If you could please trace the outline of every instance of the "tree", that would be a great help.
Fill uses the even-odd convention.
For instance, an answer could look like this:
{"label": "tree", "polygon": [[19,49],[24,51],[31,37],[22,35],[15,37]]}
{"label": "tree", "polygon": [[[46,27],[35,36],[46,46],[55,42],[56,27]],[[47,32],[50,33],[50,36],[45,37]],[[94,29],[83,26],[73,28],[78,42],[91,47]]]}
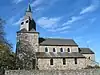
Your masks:
{"label": "tree", "polygon": [[0,68],[9,69],[14,69],[15,55],[12,51],[10,51],[8,46],[4,44],[0,44]]}
{"label": "tree", "polygon": [[3,43],[4,41],[4,34],[5,36],[4,27],[4,22],[5,24],[4,19],[3,21],[0,17],[0,43]]}
{"label": "tree", "polygon": [[14,66],[15,64],[14,65],[15,61],[15,54],[16,53],[12,52],[12,47],[10,43],[6,40],[5,36],[4,27],[5,21],[0,18],[0,74],[1,75],[1,73],[4,73],[4,70],[7,69],[14,69],[15,68]]}

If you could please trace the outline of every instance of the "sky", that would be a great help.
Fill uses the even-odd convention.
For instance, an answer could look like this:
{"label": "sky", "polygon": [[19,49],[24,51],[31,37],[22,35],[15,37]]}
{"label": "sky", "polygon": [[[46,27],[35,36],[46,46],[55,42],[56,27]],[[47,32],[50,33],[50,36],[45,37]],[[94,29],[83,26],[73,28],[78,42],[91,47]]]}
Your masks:
{"label": "sky", "polygon": [[[100,61],[100,41],[100,24],[99,26],[100,18],[100,0],[30,0],[30,4],[32,8],[33,17],[37,25],[37,31],[40,32],[40,37],[55,38],[63,38],[68,39],[66,38],[74,39],[75,41],[79,46],[80,47],[88,47],[92,49],[95,53],[96,55],[96,59],[99,63]],[[29,0],[1,0],[0,3],[0,17],[6,21],[5,29],[6,33],[6,37],[9,42],[12,43],[13,47],[14,52],[15,51],[16,45],[16,32],[19,31],[20,26],[20,22],[25,14],[25,12],[28,6]]]}

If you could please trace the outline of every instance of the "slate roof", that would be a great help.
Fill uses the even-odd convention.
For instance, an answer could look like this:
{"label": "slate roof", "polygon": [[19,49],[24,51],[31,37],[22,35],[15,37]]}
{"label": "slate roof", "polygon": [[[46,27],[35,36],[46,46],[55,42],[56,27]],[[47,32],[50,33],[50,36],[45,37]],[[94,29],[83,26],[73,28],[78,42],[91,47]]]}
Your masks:
{"label": "slate roof", "polygon": [[24,28],[17,32],[18,33],[38,33],[39,35],[39,32],[36,32],[35,29],[32,28],[30,31],[28,31]]}
{"label": "slate roof", "polygon": [[56,38],[58,39],[52,38],[39,38],[40,45],[47,46],[78,46],[73,39],[60,39]]}
{"label": "slate roof", "polygon": [[81,53],[75,52],[70,53],[66,52],[36,52],[36,57],[39,58],[85,58]]}
{"label": "slate roof", "polygon": [[26,32],[28,31],[24,28],[19,31],[16,33]]}
{"label": "slate roof", "polygon": [[31,7],[29,3],[27,10],[27,12],[32,12],[31,9]]}
{"label": "slate roof", "polygon": [[94,54],[94,52],[89,48],[79,48],[79,52],[82,54]]}

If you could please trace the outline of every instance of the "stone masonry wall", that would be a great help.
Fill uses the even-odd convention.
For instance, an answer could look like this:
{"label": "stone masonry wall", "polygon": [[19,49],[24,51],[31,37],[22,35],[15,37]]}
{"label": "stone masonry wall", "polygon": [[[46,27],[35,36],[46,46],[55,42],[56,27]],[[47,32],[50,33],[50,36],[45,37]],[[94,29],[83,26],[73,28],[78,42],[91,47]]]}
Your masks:
{"label": "stone masonry wall", "polygon": [[95,54],[84,54],[82,55],[86,57],[86,64],[88,65],[95,66],[96,65],[95,58]]}
{"label": "stone masonry wall", "polygon": [[91,60],[95,61],[95,54],[81,54],[84,56],[89,59],[89,56]]}
{"label": "stone masonry wall", "polygon": [[25,39],[25,41],[28,41],[32,46],[35,50],[35,52],[37,52],[39,47],[39,42],[38,44],[39,40],[38,41],[39,34],[36,32],[32,32],[34,33],[18,33],[17,36],[17,41],[19,41],[19,39]]}
{"label": "stone masonry wall", "polygon": [[46,70],[42,71],[34,70],[36,71],[32,70],[31,71],[21,70],[11,70],[5,71],[5,75],[100,75],[100,69],[84,69],[80,70],[71,70],[59,71],[51,70],[53,71],[48,71]]}
{"label": "stone masonry wall", "polygon": [[38,59],[38,66],[39,70],[54,70],[52,69],[56,70],[60,70],[73,69],[78,69],[85,68],[86,67],[86,63],[84,62],[86,62],[85,58],[78,58],[77,60],[77,64],[75,64],[74,58],[69,58],[71,59],[66,59],[66,65],[63,65],[63,59],[53,59],[53,65],[50,65],[50,59]]}
{"label": "stone masonry wall", "polygon": [[16,59],[16,64],[17,68],[23,69],[27,69],[27,70],[31,69],[36,68],[36,64],[35,66],[36,62],[36,59],[35,52],[38,51],[39,46],[38,48],[39,45],[38,40],[38,33],[36,32],[29,32],[23,33],[25,32],[21,33],[18,33],[17,36],[17,44]]}

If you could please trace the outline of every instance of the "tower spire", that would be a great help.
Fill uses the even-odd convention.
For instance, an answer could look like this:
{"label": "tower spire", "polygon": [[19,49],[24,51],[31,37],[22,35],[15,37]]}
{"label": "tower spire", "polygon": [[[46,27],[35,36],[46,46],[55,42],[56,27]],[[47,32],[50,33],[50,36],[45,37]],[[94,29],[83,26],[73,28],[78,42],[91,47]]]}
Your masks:
{"label": "tower spire", "polygon": [[30,0],[29,1],[27,11],[28,12],[32,12],[31,9]]}
{"label": "tower spire", "polygon": [[36,31],[36,24],[33,18],[32,17],[32,12],[30,2],[28,4],[28,8],[26,10],[25,15],[22,21],[21,25],[20,30],[24,28],[28,31]]}

